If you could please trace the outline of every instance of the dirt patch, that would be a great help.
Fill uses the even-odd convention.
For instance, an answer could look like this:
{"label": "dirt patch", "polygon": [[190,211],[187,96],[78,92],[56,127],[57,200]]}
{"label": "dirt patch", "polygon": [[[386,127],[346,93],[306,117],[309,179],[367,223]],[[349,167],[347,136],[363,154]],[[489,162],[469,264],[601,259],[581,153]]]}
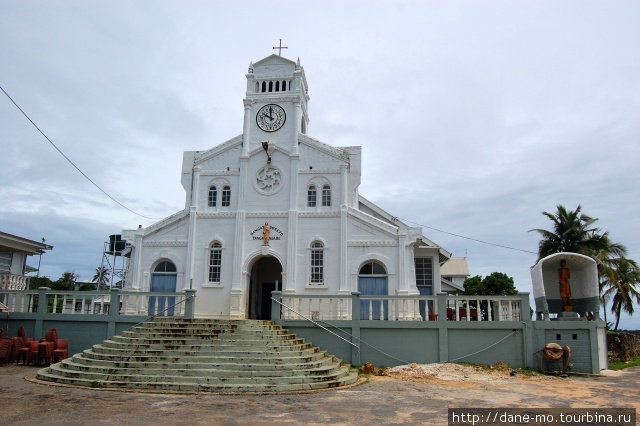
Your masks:
{"label": "dirt patch", "polygon": [[519,373],[511,377],[509,368],[484,369],[480,367],[454,364],[415,364],[388,369],[385,376],[369,376],[361,386],[310,393],[251,395],[222,395],[207,393],[185,395],[138,393],[43,385],[25,381],[24,376],[35,376],[36,368],[11,365],[0,368],[0,394],[2,398],[2,423],[9,425],[134,425],[174,426],[178,425],[291,424],[319,425],[328,423],[340,425],[365,424],[446,424],[448,407],[562,407],[571,408],[594,407],[640,407],[640,366],[599,377],[574,377],[528,376]]}

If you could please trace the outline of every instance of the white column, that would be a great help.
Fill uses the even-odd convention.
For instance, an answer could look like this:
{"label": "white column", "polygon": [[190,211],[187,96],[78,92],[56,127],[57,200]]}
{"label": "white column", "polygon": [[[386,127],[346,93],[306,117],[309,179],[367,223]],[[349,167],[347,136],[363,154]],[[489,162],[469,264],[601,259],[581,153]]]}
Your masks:
{"label": "white column", "polygon": [[194,275],[194,269],[196,246],[197,242],[196,239],[197,211],[195,206],[191,206],[189,214],[188,246],[187,247],[187,267],[185,273],[185,278],[183,281],[183,289],[187,289]]}
{"label": "white column", "polygon": [[233,270],[232,279],[232,290],[244,290],[244,283],[242,279],[243,253],[245,234],[245,224],[246,212],[243,210],[238,210],[236,214],[236,219],[235,228],[233,258],[232,266]]}
{"label": "white column", "polygon": [[250,139],[251,134],[250,130],[251,128],[252,108],[254,101],[246,99],[244,101],[244,113],[243,136],[243,142],[242,155],[247,156],[249,151]]}
{"label": "white column", "polygon": [[341,178],[340,198],[341,202],[340,209],[340,255],[339,274],[340,280],[338,294],[349,294],[351,290],[349,280],[347,243],[348,235],[348,215],[347,211],[348,205],[348,181],[347,164],[341,164],[340,168]]}
{"label": "white column", "polygon": [[196,246],[197,242],[196,240],[197,214],[200,197],[200,188],[199,190],[201,168],[199,166],[195,166],[193,170],[192,201],[189,212],[189,223],[187,247],[187,265],[184,278],[182,284],[183,289],[189,288],[189,285],[194,277],[194,269]]}
{"label": "white column", "polygon": [[142,287],[142,282],[143,278],[142,273],[142,261],[143,239],[143,230],[138,230],[135,235],[134,248],[134,259],[132,259],[131,265],[133,265],[134,270],[132,276],[132,289],[140,291]]}
{"label": "white column", "polygon": [[407,273],[406,275],[407,267],[406,261],[407,257],[407,233],[401,230],[398,236],[398,269],[397,273],[398,281],[398,285],[397,294],[407,294],[409,289],[408,288]]}
{"label": "white column", "polygon": [[[297,269],[297,264],[298,223],[298,213],[297,209],[298,193],[298,181],[299,157],[293,154],[290,161],[290,183],[289,206],[287,230],[287,255],[286,259],[287,265],[283,268],[286,272],[283,276],[283,288],[285,293],[295,293],[297,285],[297,277],[296,273]],[[301,286],[305,283],[300,283]],[[297,142],[294,144],[297,146]]]}
{"label": "white column", "polygon": [[245,306],[245,298],[247,293],[245,287],[247,282],[246,275],[242,272],[245,238],[245,228],[246,214],[244,210],[238,210],[236,214],[235,232],[234,239],[233,257],[231,265],[233,271],[232,276],[232,287],[230,293],[230,315],[231,319],[242,319],[246,317]]}

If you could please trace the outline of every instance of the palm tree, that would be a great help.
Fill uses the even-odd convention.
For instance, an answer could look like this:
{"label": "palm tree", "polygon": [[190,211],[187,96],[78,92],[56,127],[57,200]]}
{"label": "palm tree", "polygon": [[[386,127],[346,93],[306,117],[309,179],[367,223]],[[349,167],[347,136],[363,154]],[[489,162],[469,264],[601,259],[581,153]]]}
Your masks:
{"label": "palm tree", "polygon": [[92,277],[92,282],[98,283],[97,284],[97,289],[100,289],[100,287],[106,287],[109,281],[110,277],[110,272],[106,267],[102,266],[101,266],[97,268],[96,269],[93,279]]}
{"label": "palm tree", "polygon": [[601,294],[601,298],[605,300],[612,299],[612,304],[611,311],[616,317],[616,322],[613,331],[617,331],[622,310],[630,315],[634,314],[634,298],[636,303],[640,303],[640,292],[637,287],[640,283],[640,270],[637,263],[630,259],[620,258],[615,260],[616,267],[611,273],[603,292]]}
{"label": "palm tree", "polygon": [[577,207],[575,211],[568,211],[563,205],[557,205],[557,213],[541,212],[553,222],[553,230],[535,229],[529,230],[540,233],[542,237],[539,243],[538,254],[540,259],[555,253],[564,252],[574,252],[595,258],[599,252],[604,251],[611,254],[620,256],[625,252],[625,248],[621,245],[610,241],[608,232],[601,233],[600,229],[593,226],[598,219],[592,218],[581,212],[581,205]]}
{"label": "palm tree", "polygon": [[600,302],[603,308],[604,322],[607,323],[607,311],[606,306],[612,294],[606,290],[614,286],[617,279],[617,267],[626,254],[626,248],[620,244],[611,244],[618,257],[612,257],[612,252],[609,250],[601,250],[595,257],[597,267],[599,286]]}

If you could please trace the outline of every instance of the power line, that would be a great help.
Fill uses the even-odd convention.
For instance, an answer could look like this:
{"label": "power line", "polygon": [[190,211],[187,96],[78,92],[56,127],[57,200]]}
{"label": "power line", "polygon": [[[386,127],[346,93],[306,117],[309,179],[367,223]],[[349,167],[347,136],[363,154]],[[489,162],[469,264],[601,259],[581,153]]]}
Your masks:
{"label": "power line", "polygon": [[536,255],[539,253],[528,250],[521,249],[499,244],[489,242],[449,232],[432,227],[425,225],[420,224],[403,218],[396,217],[396,219],[416,225],[421,227],[430,229],[439,232],[460,238],[461,238],[488,245],[526,253],[534,254]]}
{"label": "power line", "polygon": [[134,211],[116,199],[108,193],[97,184],[74,163],[36,124],[26,113],[13,99],[4,89],[0,84],[0,88],[3,92],[14,105],[25,117],[38,131],[55,149],[58,153],[70,163],[77,171],[100,191],[117,204],[132,213],[146,219],[154,220],[155,218],[148,217]]}

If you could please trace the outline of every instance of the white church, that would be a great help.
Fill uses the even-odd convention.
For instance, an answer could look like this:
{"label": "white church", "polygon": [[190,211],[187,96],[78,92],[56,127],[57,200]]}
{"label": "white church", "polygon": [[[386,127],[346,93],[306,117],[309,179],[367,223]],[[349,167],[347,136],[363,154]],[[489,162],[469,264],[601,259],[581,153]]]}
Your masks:
{"label": "white church", "polygon": [[196,317],[269,319],[271,290],[281,290],[283,294],[320,295],[350,294],[355,291],[371,295],[426,295],[459,290],[460,285],[442,277],[441,267],[452,255],[423,235],[421,228],[408,226],[360,195],[362,147],[334,147],[309,136],[309,90],[304,70],[300,63],[273,54],[249,66],[241,134],[206,151],[184,152],[181,181],[186,193],[185,209],[146,228],[123,231],[123,237],[132,248],[125,286],[130,290],[163,292],[196,289]]}

